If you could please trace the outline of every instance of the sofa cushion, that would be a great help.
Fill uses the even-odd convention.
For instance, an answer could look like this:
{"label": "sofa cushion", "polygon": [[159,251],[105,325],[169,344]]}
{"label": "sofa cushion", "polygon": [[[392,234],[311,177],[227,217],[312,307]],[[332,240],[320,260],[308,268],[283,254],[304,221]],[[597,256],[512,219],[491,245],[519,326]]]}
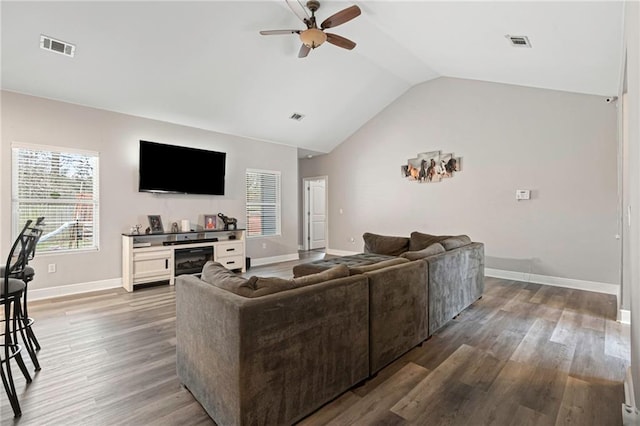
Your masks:
{"label": "sofa cushion", "polygon": [[319,283],[335,279],[349,276],[349,269],[344,265],[338,265],[321,272],[303,277],[292,279],[286,279],[275,277],[261,277],[253,276],[249,279],[242,277],[227,269],[220,263],[209,261],[204,266],[201,278],[203,281],[220,288],[245,297],[253,298],[276,293],[291,289]]}
{"label": "sofa cushion", "polygon": [[400,258],[395,258],[376,263],[369,265],[365,265],[357,266],[349,268],[350,275],[355,275],[362,274],[390,266],[392,266],[404,263],[408,263],[408,260],[398,257]]}
{"label": "sofa cushion", "polygon": [[241,288],[247,288],[248,284],[248,279],[238,275],[227,269],[221,264],[217,262],[208,261],[203,268],[201,276],[201,280],[220,288],[234,293],[239,294],[247,291],[245,290],[241,290]]}
{"label": "sofa cushion", "polygon": [[[344,265],[338,265],[324,271],[306,276],[290,279],[286,279],[275,277],[259,277],[253,276],[248,280],[246,285],[241,288],[241,295],[248,297],[253,298],[301,287],[322,283],[330,280],[349,276],[349,269]],[[245,291],[245,287],[250,291]]]}
{"label": "sofa cushion", "polygon": [[373,264],[394,258],[394,256],[390,256],[373,253],[360,253],[360,254],[338,257],[330,258],[312,262],[300,264],[293,267],[293,271],[294,277],[299,277],[324,271],[334,266],[342,264],[350,268]]}
{"label": "sofa cushion", "polygon": [[460,235],[456,236],[450,237],[440,242],[447,251],[451,250],[467,245],[471,243],[471,239],[466,235]]}
{"label": "sofa cushion", "polygon": [[308,285],[316,284],[334,279],[341,278],[349,276],[349,268],[343,264],[339,264],[324,271],[313,274],[298,277],[293,279],[294,287],[302,287]]}
{"label": "sofa cushion", "polygon": [[368,232],[363,234],[364,248],[365,253],[374,253],[392,256],[397,256],[409,250],[410,239],[406,237],[390,236],[386,236],[369,233]]}
{"label": "sofa cushion", "polygon": [[435,243],[438,243],[450,237],[446,235],[436,235],[426,234],[415,231],[411,233],[410,238],[409,251],[419,251],[428,247]]}
{"label": "sofa cushion", "polygon": [[409,260],[417,260],[421,259],[442,253],[446,251],[441,243],[434,243],[429,246],[421,250],[415,251],[408,251],[400,256]]}

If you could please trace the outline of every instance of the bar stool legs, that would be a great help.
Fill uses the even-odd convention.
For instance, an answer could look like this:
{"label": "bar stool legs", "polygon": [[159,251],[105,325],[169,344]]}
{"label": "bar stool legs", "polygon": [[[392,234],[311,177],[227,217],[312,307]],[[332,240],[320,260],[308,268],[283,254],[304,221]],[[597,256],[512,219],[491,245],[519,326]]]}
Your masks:
{"label": "bar stool legs", "polygon": [[[40,371],[41,369],[36,353],[36,349],[31,338],[32,335],[34,340],[37,342],[37,340],[31,329],[31,324],[34,321],[28,317],[22,310],[20,302],[16,302],[14,308],[14,322],[16,318],[20,320],[21,324],[17,325],[19,330],[27,351],[36,371]],[[26,297],[26,287],[23,296]],[[31,337],[29,334],[31,331]]]}
{"label": "bar stool legs", "polygon": [[[10,362],[14,357],[25,378],[27,383],[31,383],[32,379],[27,369],[22,357],[20,345],[17,344],[17,331],[22,329],[17,323],[17,318],[15,307],[21,305],[18,298],[13,300],[5,300],[4,307],[5,313],[4,318],[5,322],[4,339],[4,344],[0,345],[4,348],[4,356],[0,358],[0,377],[9,400],[15,417],[21,416],[21,411],[14,383]],[[11,317],[10,313],[12,301],[14,304],[14,315]]]}

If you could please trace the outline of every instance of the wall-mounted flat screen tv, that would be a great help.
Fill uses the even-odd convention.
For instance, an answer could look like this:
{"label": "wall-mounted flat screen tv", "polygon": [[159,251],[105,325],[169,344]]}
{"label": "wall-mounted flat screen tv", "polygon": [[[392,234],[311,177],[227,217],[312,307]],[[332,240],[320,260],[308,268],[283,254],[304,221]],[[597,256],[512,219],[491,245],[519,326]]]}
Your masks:
{"label": "wall-mounted flat screen tv", "polygon": [[139,151],[139,192],[175,193],[218,195],[224,195],[225,177],[226,153],[214,151],[170,145],[140,140]]}

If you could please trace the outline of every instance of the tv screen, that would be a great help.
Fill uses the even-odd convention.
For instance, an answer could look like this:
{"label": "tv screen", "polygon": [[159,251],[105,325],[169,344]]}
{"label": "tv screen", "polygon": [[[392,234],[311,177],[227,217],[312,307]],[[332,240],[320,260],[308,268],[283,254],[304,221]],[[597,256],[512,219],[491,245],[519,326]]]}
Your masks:
{"label": "tv screen", "polygon": [[164,144],[140,140],[139,151],[139,192],[159,192],[216,195],[224,195],[226,153]]}

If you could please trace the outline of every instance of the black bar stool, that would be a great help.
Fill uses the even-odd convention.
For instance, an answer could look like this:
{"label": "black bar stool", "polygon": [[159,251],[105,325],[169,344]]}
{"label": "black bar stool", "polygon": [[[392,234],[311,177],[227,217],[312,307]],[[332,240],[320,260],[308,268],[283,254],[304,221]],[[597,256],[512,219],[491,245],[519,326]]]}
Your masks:
{"label": "black bar stool", "polygon": [[[23,309],[22,311],[26,322],[25,324],[27,337],[31,343],[30,348],[30,353],[33,352],[33,347],[38,352],[41,348],[41,347],[33,331],[32,326],[35,320],[28,315],[27,297],[28,293],[28,283],[32,281],[35,276],[35,272],[34,268],[28,265],[29,262],[34,258],[37,244],[43,232],[44,222],[45,217],[38,217],[34,225],[30,230],[31,234],[35,236],[35,239],[27,255],[27,265],[24,270],[22,277],[16,277],[22,279],[25,284],[25,288],[22,300],[23,300]],[[36,371],[40,370],[39,364],[35,360]]]}
{"label": "black bar stool", "polygon": [[31,232],[29,227],[32,221],[29,220],[12,246],[6,263],[2,286],[0,288],[0,305],[4,307],[4,331],[2,335],[3,339],[0,345],[4,349],[0,357],[0,376],[14,413],[15,417],[21,416],[21,411],[14,383],[10,362],[14,358],[28,383],[32,381],[21,354],[22,347],[17,343],[17,336],[19,331],[24,342],[28,342],[25,331],[21,300],[26,285],[23,280],[11,276],[22,274],[26,268],[29,250],[36,241],[36,236]]}
{"label": "black bar stool", "polygon": [[[40,345],[33,331],[32,326],[34,322],[33,318],[28,316],[27,293],[28,295],[28,283],[34,279],[35,273],[34,268],[28,265],[28,262],[34,258],[36,249],[37,243],[43,231],[44,221],[44,217],[39,217],[33,226],[31,226],[32,221],[28,221],[20,234],[32,236],[27,242],[28,245],[24,247],[24,260],[25,264],[23,269],[9,272],[9,277],[19,279],[23,281],[25,286],[22,296],[22,308],[21,313],[18,319],[20,327],[24,328],[27,337],[24,341],[26,349],[37,372],[41,369],[36,353],[41,349]],[[4,277],[6,272],[4,266],[0,268],[0,277]]]}

